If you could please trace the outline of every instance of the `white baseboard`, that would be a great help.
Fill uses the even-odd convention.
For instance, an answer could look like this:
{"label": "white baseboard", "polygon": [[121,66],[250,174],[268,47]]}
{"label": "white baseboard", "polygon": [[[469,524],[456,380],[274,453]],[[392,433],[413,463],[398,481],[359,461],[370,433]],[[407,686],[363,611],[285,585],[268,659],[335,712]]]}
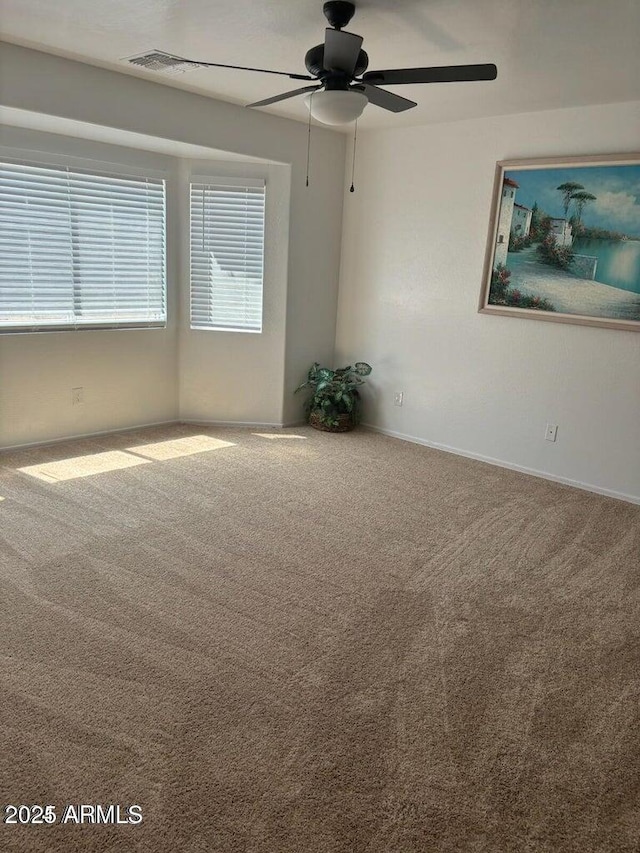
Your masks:
{"label": "white baseboard", "polygon": [[53,445],[78,439],[90,438],[123,433],[140,429],[177,424],[181,422],[175,419],[163,421],[138,424],[124,427],[85,433],[75,434],[38,441],[4,446],[0,448],[0,452],[8,451]]}
{"label": "white baseboard", "polygon": [[261,422],[230,421],[208,420],[199,418],[195,419],[180,418],[178,422],[189,425],[198,426],[238,428],[258,428],[281,429],[289,425],[281,423]]}
{"label": "white baseboard", "polygon": [[640,505],[640,497],[600,487],[572,479],[555,475],[542,471],[515,464],[495,458],[453,447],[406,434],[363,423],[363,428],[395,438],[490,464],[529,475],[570,486],[586,491],[602,495],[634,504]]}

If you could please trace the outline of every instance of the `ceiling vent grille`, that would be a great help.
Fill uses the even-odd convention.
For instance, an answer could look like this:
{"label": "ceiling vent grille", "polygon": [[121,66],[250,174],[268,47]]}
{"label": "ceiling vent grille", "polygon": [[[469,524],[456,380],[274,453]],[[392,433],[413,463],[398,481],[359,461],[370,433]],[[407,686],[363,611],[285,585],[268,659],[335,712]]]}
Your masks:
{"label": "ceiling vent grille", "polygon": [[145,53],[128,57],[124,60],[131,64],[152,71],[170,74],[182,73],[202,66],[192,62],[188,62],[179,57],[174,56],[158,50],[151,50]]}

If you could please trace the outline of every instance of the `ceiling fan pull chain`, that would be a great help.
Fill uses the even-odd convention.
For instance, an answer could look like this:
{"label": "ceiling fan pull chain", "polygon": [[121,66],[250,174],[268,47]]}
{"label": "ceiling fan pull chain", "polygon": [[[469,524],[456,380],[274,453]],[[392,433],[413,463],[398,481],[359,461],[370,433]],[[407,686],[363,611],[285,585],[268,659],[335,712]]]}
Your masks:
{"label": "ceiling fan pull chain", "polygon": [[357,132],[358,121],[356,118],[354,129],[353,150],[351,183],[350,190],[351,194],[355,192],[354,179],[355,170],[356,154]]}
{"label": "ceiling fan pull chain", "polygon": [[311,92],[308,105],[309,109],[308,126],[307,151],[306,176],[306,187],[310,186],[309,185],[310,154],[311,138],[311,119],[312,115],[311,110],[313,96],[314,92]]}

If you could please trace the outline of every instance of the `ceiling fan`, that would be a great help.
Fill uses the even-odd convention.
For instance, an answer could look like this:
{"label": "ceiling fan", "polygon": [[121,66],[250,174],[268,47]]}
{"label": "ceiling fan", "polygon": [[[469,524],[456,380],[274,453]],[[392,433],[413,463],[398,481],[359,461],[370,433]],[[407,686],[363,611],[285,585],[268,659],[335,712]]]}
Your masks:
{"label": "ceiling fan", "polygon": [[492,80],[498,75],[495,64],[482,64],[367,71],[369,55],[361,48],[363,37],[344,30],[356,11],[355,3],[344,0],[328,0],[323,7],[323,12],[330,25],[325,31],[325,43],[314,46],[305,55],[305,65],[310,74],[300,74],[190,60],[175,57],[171,58],[182,63],[204,67],[221,67],[281,75],[296,80],[315,81],[309,85],[249,104],[248,107],[264,107],[305,93],[311,115],[322,123],[336,125],[350,122],[360,117],[368,102],[392,112],[399,113],[417,106],[415,102],[379,87],[385,85]]}

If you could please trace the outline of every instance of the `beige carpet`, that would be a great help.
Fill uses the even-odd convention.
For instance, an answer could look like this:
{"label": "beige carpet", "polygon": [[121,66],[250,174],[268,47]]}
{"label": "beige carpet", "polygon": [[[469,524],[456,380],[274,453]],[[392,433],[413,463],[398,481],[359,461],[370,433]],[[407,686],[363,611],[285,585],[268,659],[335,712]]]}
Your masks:
{"label": "beige carpet", "polygon": [[0,455],[0,655],[0,804],[54,804],[59,818],[68,804],[141,805],[142,825],[0,825],[0,850],[15,853],[134,851],[153,853],[477,853],[630,853],[640,848],[639,782],[640,760],[640,508],[364,431],[335,436],[304,428],[272,434],[173,426]]}

